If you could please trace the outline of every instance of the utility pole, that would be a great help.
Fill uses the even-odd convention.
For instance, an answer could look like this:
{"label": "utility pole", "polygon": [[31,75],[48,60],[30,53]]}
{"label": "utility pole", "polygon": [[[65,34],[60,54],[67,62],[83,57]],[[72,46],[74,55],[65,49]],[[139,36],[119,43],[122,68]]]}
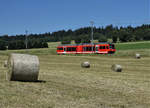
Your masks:
{"label": "utility pole", "polygon": [[28,47],[28,40],[27,39],[28,33],[27,29],[25,32],[26,33],[25,38],[26,50]]}
{"label": "utility pole", "polygon": [[94,22],[93,21],[89,22],[91,23],[91,38],[92,50],[92,54],[93,52],[93,26]]}

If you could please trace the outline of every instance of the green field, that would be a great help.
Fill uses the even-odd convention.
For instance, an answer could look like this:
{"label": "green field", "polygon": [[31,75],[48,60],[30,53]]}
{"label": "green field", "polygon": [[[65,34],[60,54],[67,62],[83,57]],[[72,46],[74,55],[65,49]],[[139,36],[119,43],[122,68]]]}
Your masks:
{"label": "green field", "polygon": [[[116,45],[117,52],[113,55],[56,55],[56,46],[60,43],[49,43],[49,48],[45,49],[14,50],[4,51],[0,51],[0,104],[0,108],[150,108],[150,42],[138,42],[134,43],[121,43]],[[43,82],[26,82],[12,81],[8,81],[6,77],[7,75],[7,68],[3,67],[4,62],[8,57],[9,53],[24,53],[33,54],[38,56],[40,60],[40,68],[39,79]],[[111,69],[112,64],[120,64],[123,68],[123,72],[113,72]],[[88,69],[81,68],[80,64],[84,61],[89,61],[92,67]],[[141,59],[135,59],[135,53],[140,53],[142,57]]]}
{"label": "green field", "polygon": [[128,49],[132,50],[133,48],[133,50],[138,49],[150,49],[150,41],[146,41],[148,42],[136,42],[124,43],[120,43],[122,44],[118,43],[116,44],[116,48],[119,50],[130,50]]}

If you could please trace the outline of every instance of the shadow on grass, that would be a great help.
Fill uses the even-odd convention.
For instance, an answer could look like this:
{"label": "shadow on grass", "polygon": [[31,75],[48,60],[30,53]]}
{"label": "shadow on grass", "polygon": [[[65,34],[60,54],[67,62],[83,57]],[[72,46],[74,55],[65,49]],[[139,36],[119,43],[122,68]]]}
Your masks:
{"label": "shadow on grass", "polygon": [[11,80],[12,81],[23,82],[27,82],[31,83],[29,82],[34,83],[46,83],[46,81],[44,80],[30,81],[18,80]]}
{"label": "shadow on grass", "polygon": [[37,80],[36,83],[46,83],[46,81],[44,80]]}

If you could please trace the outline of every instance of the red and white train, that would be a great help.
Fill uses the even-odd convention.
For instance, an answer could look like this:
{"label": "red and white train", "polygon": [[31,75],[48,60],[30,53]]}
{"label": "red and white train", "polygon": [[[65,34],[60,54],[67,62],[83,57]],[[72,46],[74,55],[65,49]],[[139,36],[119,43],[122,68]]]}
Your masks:
{"label": "red and white train", "polygon": [[85,43],[87,44],[75,44],[63,45],[59,45],[57,48],[57,54],[93,54],[91,53],[100,54],[111,54],[115,53],[116,50],[114,44],[110,43],[97,43],[91,44]]}

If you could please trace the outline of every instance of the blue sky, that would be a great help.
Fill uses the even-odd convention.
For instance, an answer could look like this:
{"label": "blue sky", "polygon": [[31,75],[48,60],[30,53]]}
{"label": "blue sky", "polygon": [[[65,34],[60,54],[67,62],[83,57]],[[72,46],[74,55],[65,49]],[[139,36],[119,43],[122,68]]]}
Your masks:
{"label": "blue sky", "polygon": [[109,24],[112,24],[120,26],[125,26],[130,24],[134,26],[136,26],[140,25],[144,23],[149,24],[150,22],[149,10],[150,10],[149,4],[149,0],[0,0],[0,35],[8,34],[9,35],[24,34],[26,29],[27,30],[31,33],[39,33],[52,32],[64,29],[66,30],[70,29],[74,30],[78,28],[83,27],[90,26],[90,21],[94,21],[94,24],[96,27],[105,26]]}

